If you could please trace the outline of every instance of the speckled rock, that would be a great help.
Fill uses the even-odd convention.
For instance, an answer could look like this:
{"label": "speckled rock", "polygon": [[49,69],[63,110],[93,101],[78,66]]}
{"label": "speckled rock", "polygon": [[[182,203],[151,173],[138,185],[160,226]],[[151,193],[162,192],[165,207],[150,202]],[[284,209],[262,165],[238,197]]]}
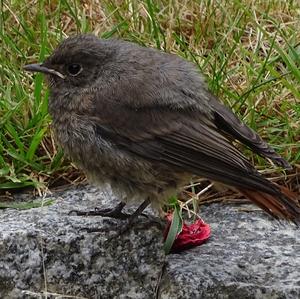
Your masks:
{"label": "speckled rock", "polygon": [[293,225],[272,220],[264,213],[249,205],[248,208],[256,211],[246,213],[239,210],[240,206],[214,204],[204,208],[201,215],[212,227],[212,236],[209,242],[201,246],[179,254],[169,255],[166,262],[166,267],[160,285],[158,299],[179,299],[183,298],[204,299],[293,299],[300,298],[300,229]]}
{"label": "speckled rock", "polygon": [[[117,201],[109,189],[100,191],[90,187],[77,187],[67,191],[53,193],[50,197],[56,199],[55,204],[46,207],[20,211],[14,210],[0,210],[0,298],[29,298],[98,298],[189,299],[275,299],[300,298],[300,230],[292,225],[271,220],[266,214],[257,210],[250,212],[240,211],[241,206],[214,204],[202,208],[201,214],[204,220],[212,226],[212,237],[207,243],[179,254],[175,254],[165,257],[162,250],[161,233],[156,227],[147,225],[148,221],[140,217],[141,225],[137,225],[129,232],[116,239],[109,239],[120,222],[102,217],[85,217],[68,215],[71,209],[92,210],[96,207],[109,207],[115,205]],[[85,229],[92,228],[103,228],[103,232],[91,233]],[[241,207],[253,209],[253,205]]]}
{"label": "speckled rock", "polygon": [[[155,289],[164,259],[162,248],[161,231],[152,226],[135,227],[129,232],[117,238],[108,239],[111,234],[115,233],[117,225],[121,222],[96,216],[92,217],[73,216],[67,215],[71,209],[91,210],[98,206],[108,207],[118,202],[108,190],[104,193],[92,188],[88,188],[55,194],[51,198],[57,198],[56,203],[50,206],[20,211],[10,209],[0,211],[0,298],[45,298],[45,293],[48,293],[48,298],[64,298],[68,295],[78,296],[69,298],[154,298]],[[85,228],[103,228],[105,232],[87,232]],[[141,219],[141,223],[147,224],[146,220]]]}

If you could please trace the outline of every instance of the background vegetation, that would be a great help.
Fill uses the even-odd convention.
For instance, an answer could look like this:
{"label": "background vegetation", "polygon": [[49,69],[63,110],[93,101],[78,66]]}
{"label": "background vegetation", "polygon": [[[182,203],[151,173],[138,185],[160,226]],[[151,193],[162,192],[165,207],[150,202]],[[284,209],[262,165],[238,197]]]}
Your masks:
{"label": "background vegetation", "polygon": [[249,125],[263,136],[281,154],[293,165],[294,170],[287,174],[280,172],[267,162],[246,150],[248,157],[254,161],[262,171],[275,179],[286,178],[286,182],[293,189],[299,192],[300,146],[300,5],[299,1],[233,0],[200,0],[196,1],[178,0],[141,1],[93,0],[78,1],[58,0],[36,0],[32,1],[13,0],[0,2],[0,38],[1,42],[0,55],[0,191],[32,186],[39,190],[49,186],[82,180],[83,176],[63,157],[62,151],[55,146],[49,125],[51,120],[47,112],[48,93],[43,81],[43,76],[26,73],[21,69],[24,64],[43,60],[64,37],[81,32],[92,32],[103,38],[117,37],[177,54],[197,64],[206,77],[210,88],[225,104],[229,106]]}

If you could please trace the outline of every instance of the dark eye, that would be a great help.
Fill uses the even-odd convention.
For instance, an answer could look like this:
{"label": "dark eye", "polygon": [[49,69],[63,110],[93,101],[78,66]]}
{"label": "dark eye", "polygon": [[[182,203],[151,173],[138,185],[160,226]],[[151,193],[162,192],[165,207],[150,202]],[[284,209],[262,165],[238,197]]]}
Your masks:
{"label": "dark eye", "polygon": [[82,66],[80,64],[74,63],[69,65],[68,65],[67,69],[69,74],[73,76],[75,76],[79,74],[82,70]]}

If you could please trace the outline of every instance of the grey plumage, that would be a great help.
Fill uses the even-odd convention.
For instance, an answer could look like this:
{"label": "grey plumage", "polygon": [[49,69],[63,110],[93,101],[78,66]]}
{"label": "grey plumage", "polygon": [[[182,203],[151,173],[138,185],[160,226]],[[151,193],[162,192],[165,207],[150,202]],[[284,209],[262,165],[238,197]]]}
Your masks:
{"label": "grey plumage", "polygon": [[[90,35],[82,35],[64,40],[50,57],[43,63],[43,67],[59,72],[60,76],[47,73],[51,94],[49,102],[49,110],[53,120],[53,125],[57,139],[70,157],[96,182],[109,182],[129,200],[150,198],[154,204],[161,204],[193,175],[198,175],[236,187],[248,194],[258,193],[251,199],[274,216],[285,217],[295,220],[299,218],[300,210],[296,203],[277,186],[262,177],[232,143],[232,140],[238,140],[260,155],[268,158],[278,165],[288,168],[289,164],[282,158],[253,131],[243,123],[227,108],[218,101],[208,90],[205,83],[194,65],[174,55],[119,40],[102,40]],[[80,72],[74,75],[70,74],[70,67],[77,68],[81,67]]]}

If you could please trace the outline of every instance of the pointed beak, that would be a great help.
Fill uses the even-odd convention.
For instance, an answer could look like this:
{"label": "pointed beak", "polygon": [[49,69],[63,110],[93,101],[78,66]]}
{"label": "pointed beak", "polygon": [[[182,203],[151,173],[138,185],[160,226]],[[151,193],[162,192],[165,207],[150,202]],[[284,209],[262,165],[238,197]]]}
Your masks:
{"label": "pointed beak", "polygon": [[25,65],[23,68],[24,70],[32,72],[40,72],[46,74],[55,75],[63,79],[65,79],[65,76],[59,72],[53,69],[50,69],[44,66],[42,65],[44,64],[28,64],[30,65]]}

